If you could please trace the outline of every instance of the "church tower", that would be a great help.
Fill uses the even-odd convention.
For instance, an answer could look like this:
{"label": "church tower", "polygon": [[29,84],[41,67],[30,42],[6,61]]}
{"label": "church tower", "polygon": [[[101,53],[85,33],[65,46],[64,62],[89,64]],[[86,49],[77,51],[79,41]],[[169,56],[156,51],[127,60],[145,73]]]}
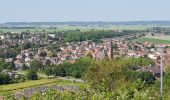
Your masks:
{"label": "church tower", "polygon": [[109,59],[112,59],[113,57],[113,52],[112,43],[112,39],[110,39],[109,44],[109,49],[108,47],[109,50],[108,55]]}

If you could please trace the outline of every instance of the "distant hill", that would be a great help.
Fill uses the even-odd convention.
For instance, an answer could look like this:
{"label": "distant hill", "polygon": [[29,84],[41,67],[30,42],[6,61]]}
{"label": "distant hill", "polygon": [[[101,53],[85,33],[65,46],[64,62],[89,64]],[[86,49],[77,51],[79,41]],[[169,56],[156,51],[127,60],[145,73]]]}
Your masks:
{"label": "distant hill", "polygon": [[4,25],[11,26],[9,25],[14,26],[22,26],[20,25],[29,26],[34,26],[49,25],[158,25],[162,26],[160,25],[166,26],[170,26],[170,21],[132,21],[116,22],[104,22],[100,21],[96,22],[80,22],[73,21],[69,22],[9,22],[2,24]]}

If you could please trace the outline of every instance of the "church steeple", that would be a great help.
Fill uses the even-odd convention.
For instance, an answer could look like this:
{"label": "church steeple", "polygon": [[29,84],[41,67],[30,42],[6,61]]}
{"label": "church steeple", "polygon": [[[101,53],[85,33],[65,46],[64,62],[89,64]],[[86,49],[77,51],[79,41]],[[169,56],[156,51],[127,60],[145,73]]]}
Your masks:
{"label": "church steeple", "polygon": [[112,59],[113,57],[113,52],[112,43],[112,39],[110,37],[109,44],[109,59]]}

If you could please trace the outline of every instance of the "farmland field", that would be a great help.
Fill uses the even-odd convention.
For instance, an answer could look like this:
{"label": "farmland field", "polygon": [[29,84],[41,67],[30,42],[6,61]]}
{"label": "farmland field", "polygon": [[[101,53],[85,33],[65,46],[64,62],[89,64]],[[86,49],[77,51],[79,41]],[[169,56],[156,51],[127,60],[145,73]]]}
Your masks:
{"label": "farmland field", "polygon": [[170,41],[170,36],[146,36],[146,38],[150,38],[155,39],[165,40]]}
{"label": "farmland field", "polygon": [[27,88],[39,86],[46,85],[50,85],[54,84],[61,85],[84,85],[86,84],[77,82],[75,83],[70,81],[62,80],[55,78],[50,79],[44,78],[45,79],[36,80],[32,80],[24,82],[11,84],[5,85],[0,85],[0,91],[14,91],[21,90]]}
{"label": "farmland field", "polygon": [[129,41],[135,42],[133,41],[140,42],[142,43],[143,42],[149,42],[159,44],[159,43],[162,44],[169,44],[170,42],[170,36],[145,36],[143,37],[131,40]]}
{"label": "farmland field", "polygon": [[46,32],[58,31],[67,30],[73,30],[80,29],[82,31],[87,31],[92,29],[97,30],[147,30],[145,29],[149,28],[153,26],[147,26],[133,25],[135,26],[131,25],[130,26],[126,25],[107,25],[105,26],[100,26],[102,27],[94,26],[55,26],[57,27],[56,29],[44,28],[35,27],[29,28],[20,28],[22,29],[18,28],[0,28],[0,33],[7,32],[21,32],[29,30],[31,32],[42,32],[42,30],[46,30]]}
{"label": "farmland field", "polygon": [[1,91],[8,90],[14,90],[21,89],[29,87],[37,86],[41,85],[54,83],[59,81],[60,80],[52,79],[39,79],[41,80],[28,81],[20,83],[16,83],[7,85],[2,85],[0,86],[1,90]]}

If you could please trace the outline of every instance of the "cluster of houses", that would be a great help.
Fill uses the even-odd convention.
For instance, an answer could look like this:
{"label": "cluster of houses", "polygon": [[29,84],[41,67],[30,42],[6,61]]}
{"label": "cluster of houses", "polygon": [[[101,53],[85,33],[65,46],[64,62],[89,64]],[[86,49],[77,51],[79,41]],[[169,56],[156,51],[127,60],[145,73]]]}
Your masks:
{"label": "cluster of houses", "polygon": [[[21,50],[20,54],[17,55],[16,58],[9,58],[4,60],[7,62],[14,62],[16,68],[18,69],[22,69],[23,65],[24,66],[30,67],[30,63],[35,60],[39,61],[40,62],[44,65],[55,65],[60,64],[67,61],[68,62],[76,61],[78,59],[87,56],[97,59],[102,59],[106,58],[111,59],[115,57],[123,56],[139,58],[140,57],[147,57],[155,61],[155,63],[157,59],[160,55],[160,52],[158,51],[156,47],[160,46],[169,47],[170,45],[170,44],[155,44],[148,42],[141,43],[135,42],[128,42],[125,40],[134,38],[141,37],[140,33],[139,35],[133,34],[135,35],[131,35],[123,36],[118,38],[110,39],[102,39],[102,42],[100,43],[93,42],[88,40],[87,41],[72,43],[74,42],[68,42],[63,45],[59,47],[60,50],[56,52],[49,50],[48,50],[46,46],[40,47],[36,50],[32,48],[27,49],[25,50]],[[56,40],[50,39],[42,38],[40,34],[21,33],[16,33],[18,34],[14,37],[16,38],[12,40],[10,34],[1,35],[0,37],[4,44],[0,45],[0,48],[8,48],[9,45],[8,45],[4,43],[9,43],[13,45],[25,43],[29,42],[30,43],[38,43],[42,45],[45,44],[55,44]],[[167,48],[163,50],[163,54],[164,62],[166,65],[170,63],[170,49],[168,48]],[[143,71],[150,71],[154,73],[158,72],[159,67],[157,68],[154,67],[146,69],[140,69]],[[48,34],[48,37],[54,38],[56,36],[52,34]],[[15,33],[10,33],[13,34],[17,34]],[[157,65],[154,66],[158,66],[158,63]]]}

